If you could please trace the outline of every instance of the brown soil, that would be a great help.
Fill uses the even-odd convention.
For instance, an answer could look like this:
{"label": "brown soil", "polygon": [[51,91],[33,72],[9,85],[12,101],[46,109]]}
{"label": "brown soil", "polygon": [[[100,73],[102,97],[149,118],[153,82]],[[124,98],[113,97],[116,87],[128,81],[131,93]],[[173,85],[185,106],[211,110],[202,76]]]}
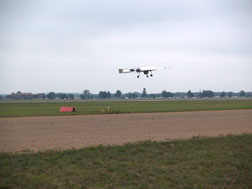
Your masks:
{"label": "brown soil", "polygon": [[38,151],[43,151],[53,149],[61,150],[73,148],[80,148],[90,146],[95,146],[100,144],[107,145],[119,144],[147,140],[161,141],[159,140],[186,139],[195,136],[215,136],[233,134],[252,133],[252,110],[233,110],[231,111],[213,111],[191,112],[154,113],[126,114],[100,115],[65,116],[49,117],[31,117],[9,118],[0,118],[0,151],[9,152],[14,152],[27,150]]}

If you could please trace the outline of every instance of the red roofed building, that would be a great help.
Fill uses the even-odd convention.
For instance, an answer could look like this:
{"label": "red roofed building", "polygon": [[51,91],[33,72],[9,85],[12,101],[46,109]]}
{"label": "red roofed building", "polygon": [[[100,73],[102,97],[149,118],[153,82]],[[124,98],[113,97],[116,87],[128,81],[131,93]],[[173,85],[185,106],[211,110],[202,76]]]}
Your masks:
{"label": "red roofed building", "polygon": [[76,111],[75,107],[61,107],[59,111],[62,112],[75,112]]}

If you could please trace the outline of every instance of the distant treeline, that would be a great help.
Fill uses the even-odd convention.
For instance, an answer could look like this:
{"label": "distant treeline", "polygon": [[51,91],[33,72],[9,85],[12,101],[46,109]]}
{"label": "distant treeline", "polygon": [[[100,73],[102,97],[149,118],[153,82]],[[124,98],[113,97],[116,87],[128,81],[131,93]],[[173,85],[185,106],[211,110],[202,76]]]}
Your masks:
{"label": "distant treeline", "polygon": [[160,93],[154,93],[148,94],[146,89],[144,88],[142,92],[143,93],[135,92],[123,93],[119,90],[118,90],[114,93],[109,92],[111,91],[101,91],[97,94],[93,94],[88,90],[84,90],[81,94],[79,93],[57,93],[53,92],[45,93],[31,94],[33,93],[23,93],[20,91],[16,92],[18,93],[13,93],[9,95],[0,95],[0,100],[3,99],[15,99],[13,100],[23,99],[27,100],[34,99],[53,99],[51,100],[58,99],[112,99],[126,99],[149,98],[155,99],[170,98],[236,98],[240,97],[243,98],[247,97],[248,98],[252,98],[252,92],[247,92],[243,91],[243,90],[237,93],[233,92],[214,92],[210,90],[205,90],[197,92],[193,92],[190,90],[187,92],[170,92],[165,90]]}

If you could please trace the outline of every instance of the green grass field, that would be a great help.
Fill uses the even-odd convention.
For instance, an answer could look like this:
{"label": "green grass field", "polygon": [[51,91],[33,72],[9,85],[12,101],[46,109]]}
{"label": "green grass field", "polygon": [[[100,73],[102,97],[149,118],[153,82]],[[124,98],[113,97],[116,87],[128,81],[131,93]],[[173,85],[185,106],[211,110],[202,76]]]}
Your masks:
{"label": "green grass field", "polygon": [[[32,101],[28,103],[14,103],[18,101],[12,101],[12,103],[0,103],[0,117],[7,117],[30,116],[46,116],[69,115],[96,114],[113,113],[135,113],[158,112],[190,111],[218,110],[252,109],[252,100],[166,100],[162,101],[92,101],[70,102],[72,101],[60,102],[55,101],[53,102],[46,102],[48,101],[40,102]],[[62,106],[74,106],[78,112],[70,113],[60,113],[58,109]]]}
{"label": "green grass field", "polygon": [[170,188],[174,187],[179,188],[201,188],[252,188],[252,134],[249,135],[233,136],[210,138],[193,138],[189,140],[180,140],[165,142],[143,142],[132,144],[128,144],[121,146],[101,146],[88,148],[77,150],[74,149],[60,152],[58,151],[52,151],[35,153],[29,152],[20,154],[0,153],[0,187],[21,188]]}

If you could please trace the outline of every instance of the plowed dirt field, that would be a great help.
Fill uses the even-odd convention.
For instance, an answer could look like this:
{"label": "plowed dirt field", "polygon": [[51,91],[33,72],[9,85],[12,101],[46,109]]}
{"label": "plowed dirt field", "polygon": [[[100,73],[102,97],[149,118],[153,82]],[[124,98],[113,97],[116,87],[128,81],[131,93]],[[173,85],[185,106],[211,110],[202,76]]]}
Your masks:
{"label": "plowed dirt field", "polygon": [[186,112],[156,113],[120,114],[68,116],[36,117],[0,118],[0,151],[9,152],[14,152],[27,150],[38,151],[43,151],[52,149],[63,150],[73,148],[80,148],[90,146],[95,146],[101,144],[105,145],[122,144],[126,143],[146,140],[161,141],[175,139],[186,139],[195,136],[215,136],[231,134],[235,134],[252,133],[252,110],[230,110],[226,111],[208,111]]}

